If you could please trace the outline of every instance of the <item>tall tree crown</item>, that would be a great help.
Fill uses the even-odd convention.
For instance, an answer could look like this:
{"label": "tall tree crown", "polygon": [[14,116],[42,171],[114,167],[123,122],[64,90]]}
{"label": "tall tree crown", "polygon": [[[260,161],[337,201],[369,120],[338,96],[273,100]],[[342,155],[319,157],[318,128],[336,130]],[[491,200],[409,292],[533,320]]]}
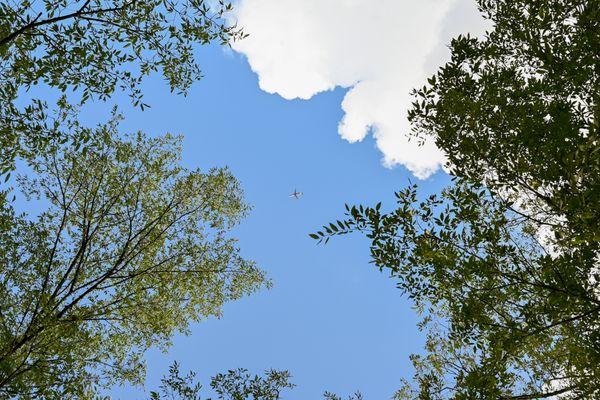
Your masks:
{"label": "tall tree crown", "polygon": [[24,398],[60,398],[61,393],[86,398],[98,388],[125,381],[139,383],[144,375],[142,355],[151,345],[164,349],[175,332],[187,332],[189,323],[211,316],[219,316],[223,303],[253,292],[268,283],[263,272],[240,256],[235,240],[229,237],[229,231],[247,211],[238,182],[226,169],[214,169],[204,172],[180,167],[180,139],[169,136],[150,138],[141,133],[123,137],[117,133],[116,118],[94,130],[80,130],[81,141],[55,145],[53,150],[32,160],[33,178],[22,178],[24,193],[47,201],[50,206],[35,219],[17,215],[6,202],[3,206],[1,216],[3,227],[0,239],[0,391],[4,397],[18,394]]}

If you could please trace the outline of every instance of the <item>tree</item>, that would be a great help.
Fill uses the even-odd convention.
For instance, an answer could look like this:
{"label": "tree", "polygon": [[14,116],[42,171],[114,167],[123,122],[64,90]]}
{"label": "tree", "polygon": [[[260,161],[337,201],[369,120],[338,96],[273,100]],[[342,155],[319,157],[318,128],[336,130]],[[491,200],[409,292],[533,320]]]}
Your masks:
{"label": "tree", "polygon": [[543,398],[592,399],[600,398],[600,227],[600,148],[599,131],[600,3],[586,0],[530,1],[478,1],[483,14],[493,22],[494,29],[481,38],[461,36],[451,42],[452,58],[416,94],[410,115],[416,139],[431,136],[447,155],[453,184],[440,194],[420,201],[415,184],[397,193],[397,208],[386,212],[381,207],[347,206],[347,219],[330,224],[310,236],[319,240],[356,231],[364,232],[371,241],[371,260],[381,270],[386,269],[397,280],[399,288],[412,299],[423,318],[420,327],[427,332],[426,354],[411,357],[416,369],[414,385],[408,383],[398,393],[397,398],[446,399],[539,399]]}
{"label": "tree", "polygon": [[[429,80],[429,84],[415,92],[416,101],[409,113],[416,138],[431,136],[446,153],[452,175],[485,185],[511,199],[531,217],[550,224],[572,227],[566,236],[574,240],[594,239],[600,214],[600,145],[598,141],[600,118],[599,70],[600,62],[600,7],[597,2],[585,0],[565,0],[550,2],[540,1],[479,1],[481,9],[496,28],[483,39],[461,36],[452,42],[452,60]],[[567,219],[566,225],[556,219]]]}
{"label": "tree", "polygon": [[227,233],[247,211],[238,183],[226,169],[188,170],[180,166],[180,139],[170,136],[150,138],[141,133],[123,136],[118,133],[118,116],[94,129],[82,128],[67,109],[60,119],[62,129],[76,133],[77,140],[52,142],[49,151],[31,160],[32,174],[21,179],[22,189],[27,196],[41,199],[49,206],[35,218],[18,215],[8,202],[3,201],[0,216],[0,397],[39,398],[91,398],[101,389],[121,382],[140,383],[144,376],[143,352],[153,345],[165,350],[174,332],[187,332],[189,323],[211,316],[219,316],[223,303],[253,292],[268,283],[263,272],[241,257],[234,241]]}
{"label": "tree", "polygon": [[[33,173],[21,182],[24,192],[50,205],[37,219],[17,214],[10,203],[11,188],[0,193],[0,326],[0,396],[26,398],[87,398],[114,382],[139,382],[144,374],[141,356],[149,346],[166,347],[174,331],[186,331],[189,322],[220,313],[221,305],[268,284],[263,273],[241,257],[228,231],[247,211],[237,182],[226,169],[190,172],[179,166],[180,140],[169,136],[151,139],[142,134],[122,136],[117,133],[118,117],[95,129],[86,128],[77,121],[77,109],[68,104],[75,99],[81,105],[97,99],[105,102],[118,90],[128,92],[134,105],[144,109],[141,86],[143,77],[160,70],[171,90],[185,95],[193,82],[202,77],[193,45],[214,42],[225,44],[244,36],[242,31],[225,20],[232,7],[224,1],[184,0],[133,0],[21,1],[0,3],[0,175],[9,175],[17,158],[24,158]],[[62,94],[55,109],[33,94],[27,102],[22,94],[42,84]]]}
{"label": "tree", "polygon": [[[283,390],[295,387],[290,381],[292,375],[287,371],[268,370],[264,372],[264,377],[259,375],[251,376],[246,369],[240,368],[235,370],[230,370],[226,373],[219,373],[211,379],[210,385],[220,400],[278,400]],[[182,378],[177,361],[170,366],[168,376],[162,378],[159,391],[151,392],[150,400],[202,400],[200,393],[202,387],[199,383],[195,383],[195,373],[191,372]],[[204,397],[208,400],[212,399]]]}
{"label": "tree", "polygon": [[78,92],[82,104],[95,97],[105,101],[118,89],[126,91],[130,94],[134,105],[144,108],[140,86],[143,77],[159,69],[172,90],[185,94],[193,82],[200,78],[201,74],[194,52],[194,44],[206,44],[214,41],[225,44],[245,36],[240,29],[225,22],[226,14],[232,10],[231,4],[220,1],[210,8],[204,0],[93,0],[65,1],[46,0],[38,1],[21,0],[0,3],[0,126],[0,172],[5,173],[12,169],[15,158],[37,152],[53,138],[39,134],[32,130],[23,130],[22,122],[32,110],[42,113],[47,109],[45,103],[33,100],[25,109],[14,104],[18,95],[41,83],[64,93],[71,89]]}

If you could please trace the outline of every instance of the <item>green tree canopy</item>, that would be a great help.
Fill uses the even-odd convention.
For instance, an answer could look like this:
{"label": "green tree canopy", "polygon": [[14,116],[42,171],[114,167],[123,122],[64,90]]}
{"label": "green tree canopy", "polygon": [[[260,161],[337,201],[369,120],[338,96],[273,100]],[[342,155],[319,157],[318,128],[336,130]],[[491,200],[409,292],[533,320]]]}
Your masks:
{"label": "green tree canopy", "polygon": [[[43,0],[39,1],[20,0],[0,3],[0,118],[0,171],[5,172],[12,168],[14,159],[47,143],[51,137],[20,129],[29,111],[15,105],[18,94],[41,83],[62,92],[79,89],[82,103],[93,97],[102,100],[107,99],[118,89],[128,92],[134,104],[144,107],[140,85],[143,77],[155,71],[160,71],[173,91],[185,94],[193,82],[200,78],[201,74],[194,51],[194,44],[206,44],[213,41],[225,44],[244,36],[240,29],[226,24],[225,17],[231,9],[231,4],[220,1],[209,7],[204,0],[90,0],[68,1]],[[34,101],[30,106],[40,111],[44,110],[45,104]]]}
{"label": "green tree canopy", "polygon": [[452,58],[423,88],[415,91],[415,103],[409,115],[417,138],[432,137],[447,156],[454,183],[440,194],[420,201],[416,185],[397,192],[397,208],[384,212],[380,204],[374,207],[347,207],[347,219],[326,226],[311,237],[320,240],[355,231],[364,232],[371,241],[372,260],[378,268],[388,270],[400,289],[412,299],[423,318],[421,326],[428,334],[426,354],[414,356],[415,380],[397,393],[398,398],[447,399],[536,399],[555,397],[569,399],[593,399],[600,398],[600,142],[599,138],[600,2],[583,0],[529,1],[479,0],[480,9],[495,27],[482,38],[460,36],[451,43]]}
{"label": "green tree canopy", "polygon": [[415,92],[416,101],[409,115],[417,137],[431,136],[447,155],[452,175],[485,184],[489,188],[516,202],[531,217],[543,222],[559,224],[570,231],[564,235],[573,240],[599,239],[597,228],[600,217],[600,146],[599,140],[600,106],[600,6],[597,1],[582,0],[538,1],[495,1],[479,1],[482,11],[496,27],[484,39],[462,36],[451,42],[452,60],[440,69],[425,87]]}
{"label": "green tree canopy", "polygon": [[78,140],[52,143],[49,151],[31,160],[32,174],[19,180],[26,196],[42,199],[50,205],[34,219],[19,215],[3,200],[0,215],[0,397],[38,398],[91,398],[99,389],[121,382],[140,383],[144,376],[143,352],[152,346],[165,349],[174,332],[186,332],[190,322],[218,315],[225,302],[253,292],[268,283],[263,272],[241,257],[234,241],[227,233],[247,211],[238,183],[226,169],[188,170],[180,166],[180,139],[169,136],[150,138],[141,133],[122,136],[117,133],[118,116],[94,129],[81,128],[65,111],[60,127],[77,134]]}
{"label": "green tree canopy", "polygon": [[[134,106],[144,107],[141,85],[144,76],[160,71],[172,91],[185,95],[193,82],[201,77],[194,46],[215,42],[222,44],[244,37],[243,32],[226,20],[232,6],[224,1],[184,0],[126,0],[36,1],[20,0],[0,3],[0,176],[15,168],[15,158],[25,158],[31,173],[18,180],[25,195],[50,206],[35,217],[17,213],[12,207],[10,187],[0,193],[0,397],[37,398],[92,398],[101,389],[120,382],[140,383],[144,376],[142,355],[151,345],[165,349],[175,331],[187,331],[189,323],[219,313],[223,304],[269,284],[262,271],[243,258],[228,232],[247,212],[239,185],[227,170],[191,171],[180,166],[180,139],[172,137],[147,138],[144,134],[120,135],[117,130],[119,116],[93,129],[82,126],[71,103],[84,104],[93,100],[106,101],[118,90],[128,93]],[[40,96],[40,85],[62,95],[55,108],[48,106]]]}

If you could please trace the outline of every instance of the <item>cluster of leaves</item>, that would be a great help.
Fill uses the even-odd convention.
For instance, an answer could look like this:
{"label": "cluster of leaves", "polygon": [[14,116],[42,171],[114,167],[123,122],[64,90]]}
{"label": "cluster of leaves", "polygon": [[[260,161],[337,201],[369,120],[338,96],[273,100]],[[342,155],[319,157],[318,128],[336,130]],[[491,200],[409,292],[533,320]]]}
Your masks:
{"label": "cluster of leaves", "polygon": [[[130,94],[134,105],[144,108],[140,86],[143,77],[160,70],[173,91],[185,94],[192,83],[201,77],[194,50],[194,44],[225,43],[244,37],[242,30],[226,22],[227,14],[232,10],[232,5],[221,0],[211,7],[203,0],[82,0],[78,1],[56,0],[33,1],[20,0],[0,3],[0,101],[3,105],[0,114],[0,170],[4,173],[12,168],[15,157],[23,156],[47,143],[49,138],[33,134],[31,130],[22,128],[30,110],[24,110],[15,104],[18,94],[42,83],[61,92],[80,89],[80,101],[85,102],[95,97],[105,101],[118,89],[126,91]],[[46,106],[35,101],[30,105],[38,110]]]}
{"label": "cluster of leaves", "polygon": [[[343,398],[336,394],[329,392],[326,391],[324,394],[324,399],[327,400],[343,400]],[[359,392],[358,391],[353,394],[347,397],[347,400],[362,400],[364,399],[363,395]]]}
{"label": "cluster of leaves", "polygon": [[[238,182],[226,169],[213,169],[205,173],[180,167],[180,139],[172,136],[148,138],[141,133],[129,136],[119,135],[116,115],[111,121],[92,130],[81,129],[78,141],[52,143],[50,151],[31,160],[32,175],[21,178],[21,187],[27,196],[41,199],[50,205],[35,218],[19,215],[4,201],[1,209],[0,258],[0,391],[1,397],[40,398],[89,397],[100,388],[126,381],[139,384],[144,377],[142,354],[151,346],[166,347],[175,331],[186,331],[189,323],[213,315],[219,315],[223,303],[253,292],[268,283],[263,272],[241,256],[234,240],[227,234],[247,211]],[[77,125],[65,122],[71,129]]]}
{"label": "cluster of leaves", "polygon": [[[263,376],[257,375],[252,376],[246,369],[241,368],[234,370],[230,370],[226,373],[219,373],[211,379],[210,386],[217,396],[217,400],[279,400],[283,391],[287,389],[293,389],[296,385],[291,382],[291,375],[288,371],[268,370],[264,372]],[[169,369],[168,375],[162,378],[159,390],[150,393],[150,400],[200,400],[204,399],[211,400],[211,398],[201,396],[202,385],[195,381],[196,374],[192,372],[185,376],[181,375],[178,362],[174,362]],[[330,392],[325,392],[323,396],[324,400],[343,400],[340,396]],[[357,392],[346,399],[351,400],[363,400],[362,393]]]}
{"label": "cluster of leaves", "polygon": [[178,362],[174,362],[169,368],[169,373],[161,379],[161,384],[158,391],[152,391],[150,394],[150,400],[175,400],[179,399],[184,400],[201,400],[200,392],[203,386],[199,383],[195,382],[196,372],[189,372],[187,376],[182,376],[180,370]]}
{"label": "cluster of leaves", "polygon": [[[219,373],[211,379],[210,386],[217,395],[219,400],[278,400],[282,391],[296,386],[290,382],[291,374],[287,371],[266,370],[263,377],[258,375],[251,376],[246,369],[230,370],[226,373]],[[192,372],[182,377],[179,369],[179,365],[176,361],[169,369],[169,374],[161,380],[159,391],[153,391],[150,395],[150,400],[202,400],[201,393],[202,385],[195,382],[196,373]],[[209,397],[204,399],[211,400]]]}
{"label": "cluster of leaves", "polygon": [[217,374],[211,381],[211,387],[217,394],[219,400],[243,400],[247,399],[258,400],[279,400],[282,390],[294,388],[296,386],[290,382],[291,376],[288,371],[281,371],[271,370],[265,371],[265,378],[258,375],[253,377],[244,369],[231,370],[224,374]]}
{"label": "cluster of leaves", "polygon": [[349,207],[348,218],[335,230],[327,226],[320,239],[356,231],[363,232],[371,239],[371,258],[380,270],[386,269],[397,282],[398,288],[408,295],[424,318],[421,327],[428,330],[427,358],[414,357],[421,390],[406,392],[406,399],[426,395],[440,399],[450,391],[452,398],[508,398],[524,394],[534,396],[566,389],[550,390],[548,384],[568,381],[568,389],[579,396],[600,391],[600,362],[598,326],[600,322],[600,274],[588,247],[557,256],[548,254],[531,223],[519,215],[508,211],[503,202],[487,190],[457,183],[439,195],[418,202],[416,185],[397,192],[397,209],[386,213],[379,208]]}
{"label": "cluster of leaves", "polygon": [[410,117],[416,138],[432,137],[447,156],[454,183],[439,195],[419,202],[416,185],[397,192],[397,209],[383,213],[380,204],[375,207],[347,207],[347,219],[328,225],[310,237],[326,242],[332,236],[361,231],[371,240],[371,257],[377,268],[388,270],[398,283],[398,287],[412,299],[423,318],[421,328],[427,330],[427,355],[412,357],[416,370],[414,385],[407,384],[396,396],[400,398],[455,399],[493,398],[508,399],[564,398],[593,399],[600,397],[600,199],[600,2],[584,0],[528,1],[479,0],[479,8],[495,27],[482,38],[460,36],[451,43],[452,58],[422,89],[416,90]]}
{"label": "cluster of leaves", "polygon": [[483,39],[461,36],[452,41],[452,60],[440,69],[424,88],[415,91],[416,100],[409,114],[416,137],[432,136],[447,155],[452,175],[480,183],[522,204],[527,213],[544,221],[566,218],[572,229],[564,234],[576,245],[579,241],[598,240],[597,225],[600,215],[600,7],[597,1],[579,0],[564,0],[552,2],[538,1],[480,1],[480,7],[494,25],[494,29]]}

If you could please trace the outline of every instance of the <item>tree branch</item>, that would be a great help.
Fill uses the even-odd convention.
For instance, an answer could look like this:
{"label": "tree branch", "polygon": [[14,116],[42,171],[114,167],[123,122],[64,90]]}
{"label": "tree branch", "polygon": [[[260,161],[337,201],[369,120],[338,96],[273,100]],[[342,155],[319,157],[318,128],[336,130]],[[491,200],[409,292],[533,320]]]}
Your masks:
{"label": "tree branch", "polygon": [[59,16],[38,21],[42,14],[41,12],[30,22],[0,40],[0,47],[7,45],[20,35],[26,32],[37,28],[41,26],[47,25],[66,20],[79,18],[83,16],[101,14],[109,12],[120,11],[125,9],[134,4],[136,0],[126,3],[119,7],[115,7],[85,11],[91,0],[86,0],[86,2],[75,12]]}

